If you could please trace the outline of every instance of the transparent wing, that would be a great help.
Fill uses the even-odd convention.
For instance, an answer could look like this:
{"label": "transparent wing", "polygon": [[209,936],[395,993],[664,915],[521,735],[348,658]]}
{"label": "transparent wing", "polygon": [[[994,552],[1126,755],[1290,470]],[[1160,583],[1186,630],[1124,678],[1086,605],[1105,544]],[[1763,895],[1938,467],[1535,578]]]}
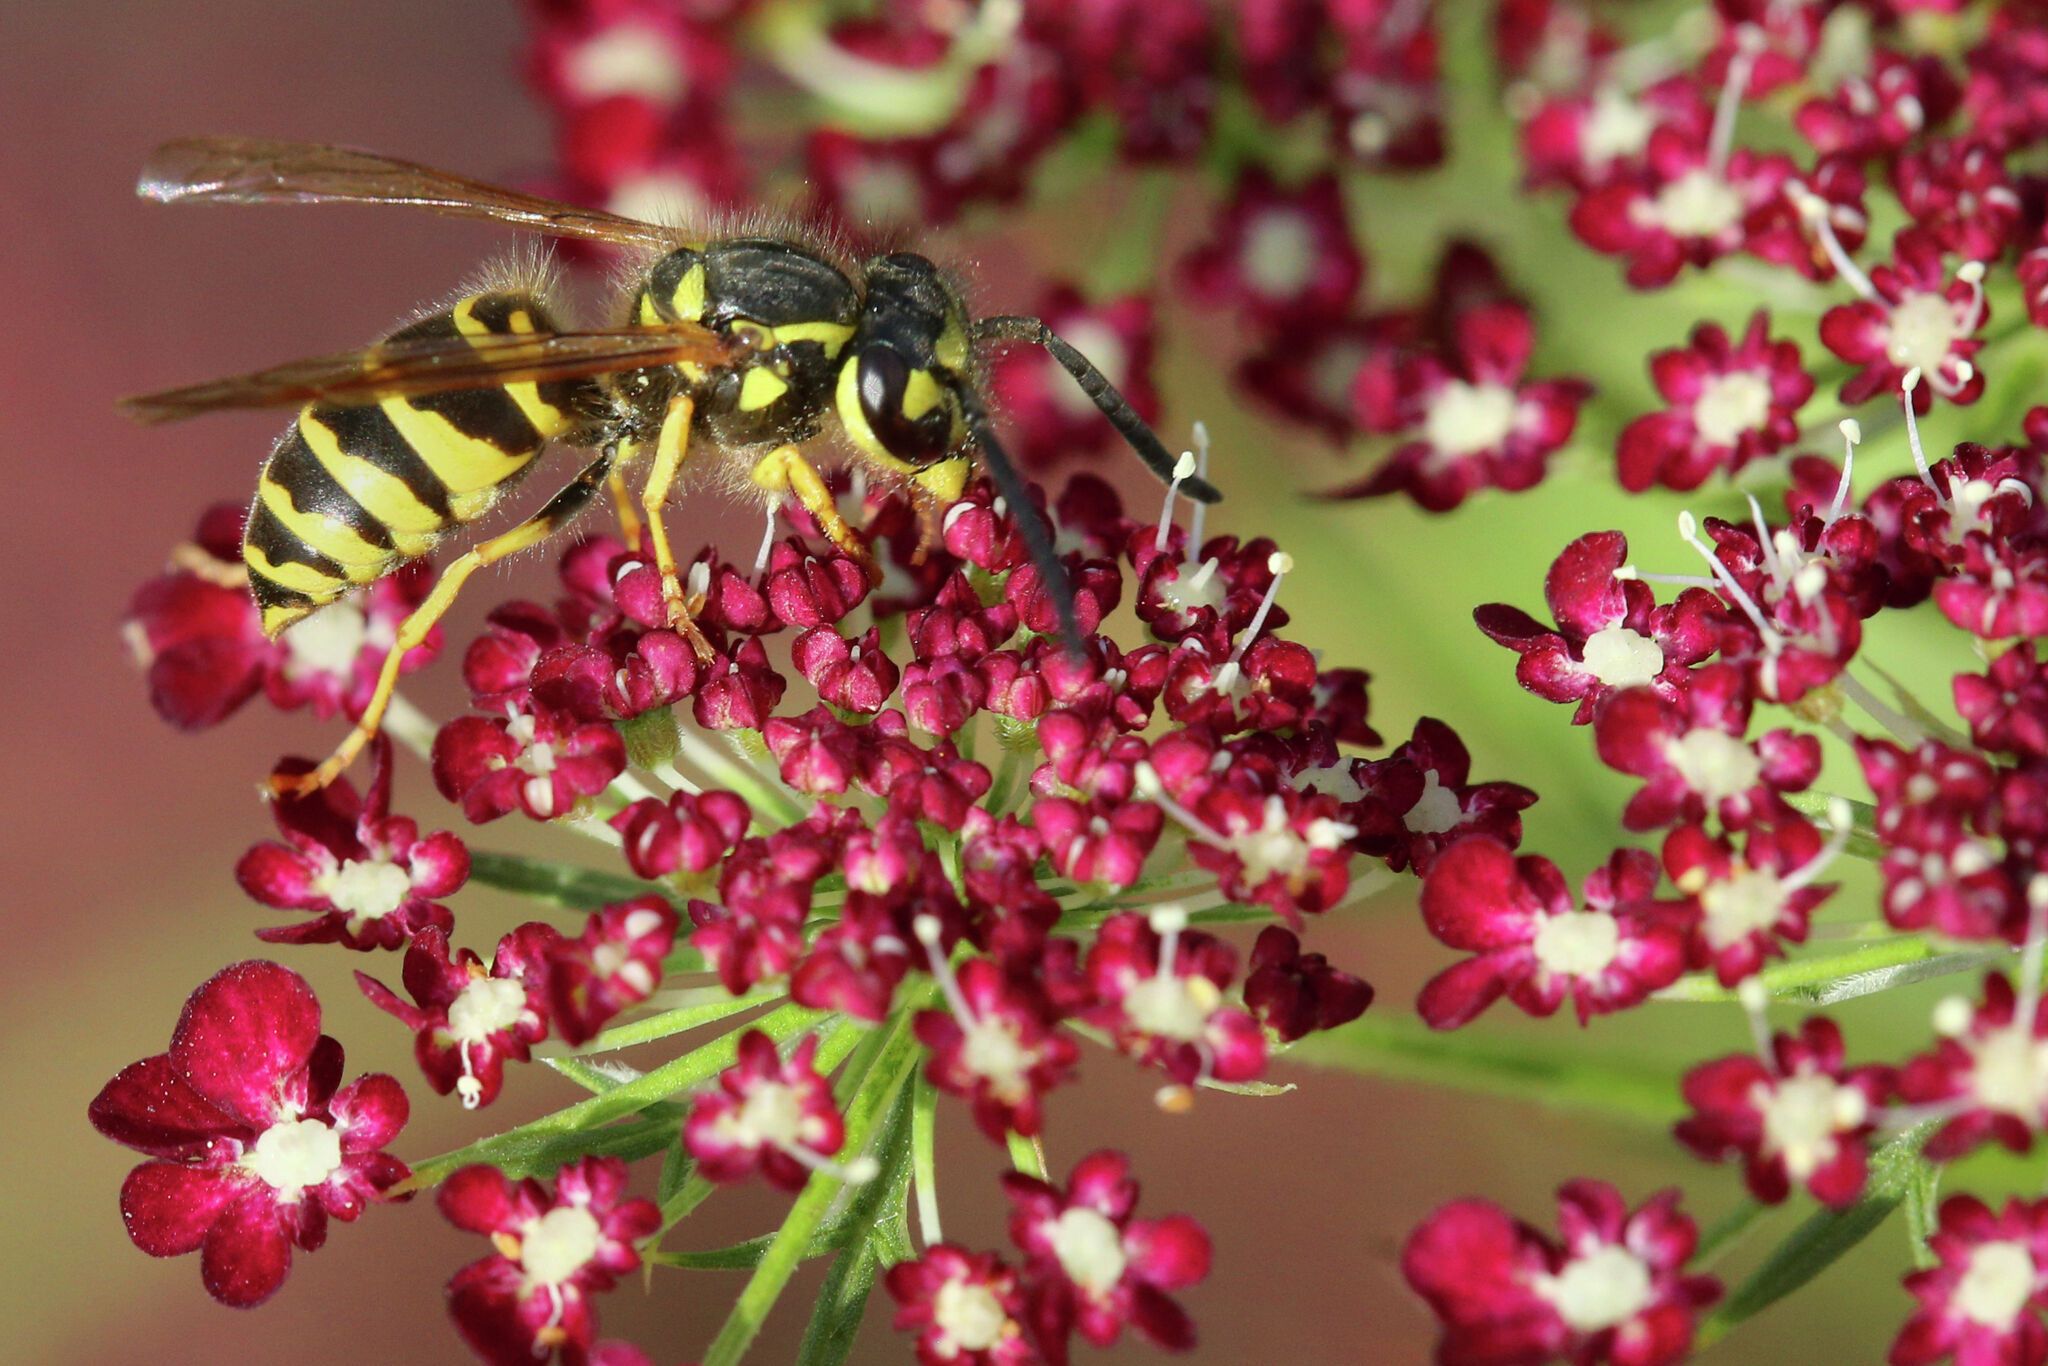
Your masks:
{"label": "transparent wing", "polygon": [[137,187],[138,195],[164,203],[361,203],[413,205],[451,216],[498,221],[541,233],[665,251],[677,245],[676,233],[646,222],[510,190],[394,158],[330,145],[231,137],[206,137],[176,140],[158,147],[146,165]]}
{"label": "transparent wing", "polygon": [[298,406],[308,403],[361,404],[392,397],[570,379],[676,363],[725,364],[734,359],[740,347],[708,329],[684,324],[663,327],[552,334],[496,334],[387,340],[362,349],[298,361],[245,375],[122,400],[121,407],[140,422],[155,424],[219,410]]}

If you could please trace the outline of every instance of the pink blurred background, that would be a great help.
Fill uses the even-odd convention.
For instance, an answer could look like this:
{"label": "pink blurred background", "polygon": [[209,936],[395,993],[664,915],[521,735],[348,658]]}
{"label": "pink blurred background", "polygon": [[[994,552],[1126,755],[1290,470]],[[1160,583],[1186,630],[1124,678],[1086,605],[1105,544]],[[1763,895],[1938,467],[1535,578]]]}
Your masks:
{"label": "pink blurred background", "polygon": [[[513,75],[521,24],[511,4],[13,4],[1,40],[0,268],[11,313],[0,372],[0,456],[7,474],[4,840],[6,1143],[0,1271],[16,1316],[0,1357],[13,1362],[264,1365],[468,1360],[439,1308],[439,1284],[484,1245],[445,1226],[428,1203],[374,1211],[299,1264],[277,1300],[252,1314],[218,1308],[200,1290],[196,1259],[152,1261],[127,1243],[115,1195],[133,1156],[91,1133],[85,1104],[121,1065],[163,1048],[185,995],[224,963],[260,952],[248,931],[262,922],[230,877],[240,851],[271,830],[254,785],[281,752],[321,752],[337,732],[260,706],[206,735],[177,735],[153,716],[117,630],[128,597],[211,500],[245,498],[280,419],[259,414],[144,432],[116,415],[113,398],[362,343],[505,243],[502,233],[430,217],[348,210],[174,210],[135,200],[134,175],[153,144],[172,136],[222,131],[353,143],[503,180],[545,165],[544,125]],[[1281,1074],[1304,1089],[1267,1102],[1208,1095],[1190,1117],[1166,1118],[1149,1106],[1151,1081],[1094,1054],[1087,1088],[1057,1105],[1050,1139],[1060,1171],[1093,1145],[1130,1149],[1146,1186],[1142,1212],[1192,1211],[1208,1223],[1219,1249],[1213,1279],[1185,1297],[1204,1333],[1199,1363],[1422,1361],[1433,1326],[1401,1287],[1396,1262],[1402,1232],[1442,1199],[1477,1189],[1546,1224],[1551,1186],[1581,1171],[1613,1178],[1634,1196],[1692,1173],[1658,1134],[1300,1069]],[[356,1071],[391,1070],[414,1094],[415,1120],[396,1150],[420,1158],[476,1136],[457,1106],[417,1085],[407,1035],[362,1002],[347,974],[361,964],[395,981],[398,960],[311,949],[277,953],[312,980]],[[664,1364],[701,1352],[741,1282],[736,1275],[664,1273],[654,1297],[628,1283],[602,1306],[608,1334],[631,1336]],[[1395,1010],[1444,959],[1397,904],[1319,930],[1315,946],[1372,977]],[[1004,1245],[994,1150],[957,1122],[941,1138],[948,1235],[978,1246]],[[721,1196],[684,1242],[709,1247],[770,1228],[776,1200]],[[495,1118],[505,1124],[572,1098],[571,1088],[536,1069],[517,1074]],[[1304,638],[1343,639],[1350,601],[1341,590],[1293,606]],[[434,829],[460,824],[414,765],[400,770],[399,803]],[[510,923],[511,909],[470,890],[457,901],[470,941],[486,943]],[[1806,1360],[1790,1321],[1742,1338],[1738,1360]],[[754,1358],[787,1360],[809,1295],[793,1291]],[[442,716],[458,705],[451,668],[408,690]],[[857,1361],[911,1360],[876,1315]],[[499,849],[534,836],[502,825],[476,842]],[[546,566],[530,560],[509,572],[541,592]],[[459,619],[473,623],[498,580]]]}

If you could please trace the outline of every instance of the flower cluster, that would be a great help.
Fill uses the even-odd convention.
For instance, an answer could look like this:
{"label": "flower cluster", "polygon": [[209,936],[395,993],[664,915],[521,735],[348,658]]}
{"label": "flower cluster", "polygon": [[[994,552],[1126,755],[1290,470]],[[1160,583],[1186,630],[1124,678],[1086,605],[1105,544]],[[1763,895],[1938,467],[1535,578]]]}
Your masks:
{"label": "flower cluster", "polygon": [[[1207,1087],[1256,1089],[1285,1048],[1364,1013],[1374,988],[1305,945],[1317,918],[1409,873],[1426,928],[1454,953],[1415,1001],[1423,1026],[1455,1031],[1499,1002],[1580,1021],[1666,999],[1739,1003],[1755,1046],[1689,1067],[1674,1138],[1701,1160],[1738,1163],[1753,1202],[1886,1209],[1988,1142],[2027,1154],[2048,1122],[2048,681],[2033,638],[2048,634],[2048,406],[2030,410],[2015,341],[2048,324],[2048,221],[2037,168],[2048,134],[2048,19],[2034,0],[1703,0],[1689,9],[1519,0],[1470,7],[1290,0],[827,6],[724,0],[535,0],[524,63],[559,145],[550,193],[628,215],[679,202],[706,218],[779,197],[847,252],[893,241],[902,227],[1005,219],[1101,168],[1110,229],[1071,279],[1034,282],[1039,314],[1129,400],[1117,411],[1043,348],[969,358],[1009,450],[1038,475],[1117,445],[1104,411],[1151,420],[1177,309],[1199,315],[1247,400],[1361,460],[1328,497],[1406,496],[1429,513],[1539,484],[1576,440],[1611,442],[1619,487],[1724,500],[1678,526],[1701,571],[1650,573],[1619,530],[1567,529],[1540,588],[1548,617],[1492,602],[1473,619],[1630,790],[1582,880],[1520,844],[1530,787],[1481,777],[1453,725],[1423,716],[1389,747],[1370,723],[1365,673],[1287,633],[1288,539],[1211,534],[1176,492],[1211,456],[1201,427],[1157,513],[1083,472],[1046,499],[1052,556],[1032,554],[1038,522],[984,479],[938,505],[876,469],[826,476],[855,534],[778,505],[752,561],[706,545],[673,578],[634,514],[561,547],[551,599],[498,602],[460,657],[471,710],[439,723],[396,701],[364,777],[281,799],[236,874],[251,898],[299,918],[256,931],[267,944],[401,955],[359,988],[409,1032],[430,1090],[488,1107],[537,1056],[591,1098],[412,1170],[387,1155],[407,1102],[387,1076],[346,1085],[307,982],[272,962],[237,963],[195,992],[165,1054],[123,1070],[90,1110],[100,1131],[149,1155],[122,1190],[130,1236],[154,1255],[200,1250],[206,1289],[231,1305],[266,1299],[335,1218],[438,1184],[441,1213],[494,1248],[448,1283],[456,1330],[489,1363],[646,1366],[637,1347],[598,1338],[596,1298],[642,1264],[753,1266],[748,1298],[706,1360],[729,1366],[806,1254],[837,1251],[834,1275],[880,1280],[928,1366],[1054,1366],[1131,1328],[1169,1351],[1196,1339],[1178,1296],[1208,1273],[1209,1236],[1188,1216],[1139,1220],[1129,1158],[1096,1150],[1056,1185],[1042,1149],[1093,1041],[1155,1075],[1162,1109],[1184,1114]],[[1546,1361],[1664,1366],[1785,1288],[1724,1295],[1672,1190],[1635,1205],[1602,1180],[1565,1183],[1554,1237],[1477,1198],[1444,1205],[1408,1237],[1402,1270],[1441,1322],[1444,1366]],[[240,571],[241,512],[220,506],[133,601],[127,632],[158,712],[183,729],[209,727],[255,699],[358,718],[432,577],[414,564],[268,640]],[[2040,1361],[2048,1349],[2048,1208],[1958,1194],[1930,1209],[1893,1362]],[[1548,246],[1439,233],[1417,254],[1430,278],[1400,280],[1367,176],[1474,192],[1454,109],[1489,117]],[[1009,1158],[1012,1257],[943,1236],[929,1182],[933,1103],[954,1104]],[[1843,1025],[1822,1008],[1781,1027],[1772,998],[1825,1002],[1965,972],[1915,1051],[1854,1064]],[[1618,290],[1704,303],[1671,332],[1616,320],[1628,374],[1605,366],[1541,275],[1574,242]],[[396,741],[471,826],[549,824],[591,843],[582,864],[490,852],[398,813]],[[1975,653],[1941,699],[1918,699],[1866,657],[1866,621],[1921,608]],[[734,1249],[663,1249],[717,1187],[758,1179],[789,1197],[781,1231]],[[471,882],[526,895],[537,910],[486,949],[461,898]],[[1876,915],[1837,895],[1838,859],[1875,864]],[[599,1055],[710,1030],[646,1071]],[[1934,460],[1920,438],[1928,418],[1984,424]],[[749,111],[793,106],[791,82],[818,101],[762,130]],[[661,1153],[651,1198],[631,1194],[631,1161]],[[1858,451],[1912,472],[1858,484]],[[426,665],[434,634],[391,668]]]}

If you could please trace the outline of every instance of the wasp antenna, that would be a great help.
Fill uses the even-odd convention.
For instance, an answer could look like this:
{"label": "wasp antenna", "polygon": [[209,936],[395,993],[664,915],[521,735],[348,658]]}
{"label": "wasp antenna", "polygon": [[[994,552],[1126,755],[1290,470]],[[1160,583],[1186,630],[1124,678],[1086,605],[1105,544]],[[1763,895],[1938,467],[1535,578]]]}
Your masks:
{"label": "wasp antenna", "polygon": [[[1021,316],[998,316],[981,319],[971,328],[974,340],[1016,340],[1043,347],[1079,384],[1083,391],[1162,482],[1172,481],[1176,460],[1149,426],[1094,364],[1039,319]],[[1181,493],[1199,502],[1214,503],[1221,501],[1221,492],[1202,478],[1188,478],[1182,485]]]}
{"label": "wasp antenna", "polygon": [[1055,549],[1048,519],[1031,498],[1025,484],[996,437],[989,417],[978,397],[963,385],[955,387],[966,422],[982,451],[983,458],[1001,496],[1007,501],[1045,588],[1053,595],[1059,618],[1061,636],[1068,654],[1077,660],[1085,658],[1082,634],[1079,629],[1071,583]]}

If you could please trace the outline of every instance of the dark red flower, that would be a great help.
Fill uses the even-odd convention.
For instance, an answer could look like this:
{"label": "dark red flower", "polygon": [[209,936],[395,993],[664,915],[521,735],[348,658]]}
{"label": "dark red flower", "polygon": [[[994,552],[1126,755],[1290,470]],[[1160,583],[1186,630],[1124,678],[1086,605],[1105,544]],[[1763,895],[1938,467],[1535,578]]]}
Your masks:
{"label": "dark red flower", "polygon": [[547,1035],[549,1018],[546,977],[547,957],[561,936],[549,926],[530,922],[502,938],[489,971],[473,951],[462,948],[452,960],[444,933],[431,927],[414,937],[404,959],[403,982],[416,1004],[408,1006],[384,984],[358,971],[357,983],[372,1002],[416,1032],[415,1054],[431,1085],[438,1094],[457,1093],[466,1109],[491,1103],[502,1085],[504,1060],[528,1061],[530,1045]]}
{"label": "dark red flower", "polygon": [[293,1245],[312,1252],[324,1244],[330,1217],[350,1222],[410,1173],[405,1163],[383,1152],[409,1117],[406,1095],[393,1077],[371,1073],[342,1088],[343,1052],[339,1042],[320,1033],[320,1007],[311,989],[300,976],[272,962],[246,961],[221,970],[187,1001],[167,1051],[128,1066],[103,1088],[89,1107],[89,1119],[103,1135],[155,1158],[133,1169],[122,1186],[121,1207],[128,1234],[139,1248],[158,1257],[200,1251],[202,1280],[212,1297],[235,1308],[258,1305],[277,1291],[290,1269]]}

